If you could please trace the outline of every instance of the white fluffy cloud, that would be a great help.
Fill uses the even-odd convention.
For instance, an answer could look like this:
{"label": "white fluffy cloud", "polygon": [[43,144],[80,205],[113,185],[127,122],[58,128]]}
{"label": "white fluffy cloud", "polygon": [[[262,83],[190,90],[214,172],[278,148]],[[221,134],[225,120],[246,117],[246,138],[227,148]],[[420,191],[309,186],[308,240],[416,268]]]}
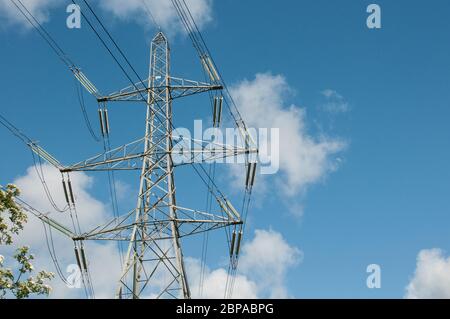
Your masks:
{"label": "white fluffy cloud", "polygon": [[[232,298],[280,298],[289,296],[285,282],[287,271],[298,264],[302,258],[302,254],[299,249],[288,244],[281,234],[271,230],[256,230],[253,238],[242,246],[240,262]],[[86,250],[97,298],[113,298],[120,269],[120,260],[117,247],[113,244],[100,244],[96,242],[85,242]],[[94,180],[82,172],[71,175],[81,225],[95,226],[107,220],[109,216],[108,211],[109,207],[93,197],[89,193],[94,186]],[[14,182],[22,191],[21,198],[34,207],[45,213],[50,212],[49,216],[65,225],[71,225],[68,213],[56,213],[48,201],[34,167],[30,167],[24,176],[17,178]],[[23,232],[16,241],[16,245],[29,245],[36,256],[35,269],[45,269],[56,272],[49,254],[43,231],[42,223],[34,216],[30,216]],[[227,272],[225,268],[213,269],[206,267],[202,298],[223,298],[227,277]],[[59,263],[65,275],[70,275],[66,270],[67,266],[75,263],[72,241],[53,231],[53,242]],[[42,165],[43,172],[51,193],[59,206],[64,206],[64,196],[61,185],[61,177],[59,171],[48,165]],[[193,297],[199,297],[199,286],[201,262],[193,258],[186,258],[186,266]],[[57,298],[74,298],[85,297],[82,290],[68,288],[59,278],[55,278],[52,282],[53,291],[50,297]],[[12,252],[10,248],[5,256],[10,256]]]}
{"label": "white fluffy cloud", "polygon": [[[256,230],[255,235],[252,240],[244,244],[235,281],[235,289],[234,287],[232,298],[236,299],[245,298],[251,299],[258,298],[286,298],[290,296],[287,289],[285,279],[288,270],[301,262],[302,258],[302,252],[297,248],[289,245],[285,240],[281,234],[272,230]],[[223,298],[227,279],[227,273],[224,268],[220,268],[212,270],[206,267],[202,298]],[[191,286],[194,288],[192,292],[194,297],[198,297],[198,284],[199,286],[201,264],[198,260],[190,258],[187,261],[187,268],[190,276]]]}
{"label": "white fluffy cloud", "polygon": [[[133,21],[147,27],[151,26],[156,27],[150,16],[151,14],[158,24],[165,31],[171,33],[177,33],[184,29],[179,21],[177,13],[170,0],[99,0],[99,7],[113,17],[123,21]],[[58,6],[65,10],[65,8],[61,7],[62,2],[57,0],[22,0],[22,2],[33,15],[42,23],[48,22],[50,18],[50,11]],[[185,0],[187,5],[199,28],[203,28],[208,23],[212,20],[212,0]],[[9,23],[20,24],[29,29],[30,25],[10,0],[0,0],[0,16],[6,19]]]}
{"label": "white fluffy cloud", "polygon": [[334,156],[343,150],[346,145],[343,141],[325,136],[312,136],[308,131],[306,121],[306,109],[293,105],[288,105],[286,101],[292,90],[283,76],[264,73],[256,75],[255,79],[244,81],[232,88],[232,94],[249,127],[260,128],[279,128],[280,135],[279,146],[279,154],[280,172],[285,183],[279,183],[284,186],[283,191],[289,195],[295,195],[300,191],[305,190],[308,186],[321,180],[327,173],[336,169],[338,161]]}
{"label": "white fluffy cloud", "polygon": [[[86,246],[86,250],[97,298],[113,297],[115,285],[120,269],[120,265],[117,247],[113,244],[104,244],[88,242]],[[94,184],[94,180],[90,177],[83,173],[78,173],[71,176],[77,207],[80,224],[87,227],[84,231],[108,220],[108,207],[93,197],[89,193]],[[19,177],[14,182],[22,191],[21,198],[43,213],[50,213],[50,217],[67,226],[71,227],[71,221],[68,213],[55,212],[47,199],[34,167],[30,167],[24,176]],[[36,269],[45,269],[56,272],[53,262],[50,257],[43,229],[42,223],[31,214],[24,230],[14,243],[18,245],[29,245],[36,258],[34,263]],[[52,231],[53,243],[60,266],[65,276],[71,274],[65,271],[69,265],[76,263],[72,241],[56,231]],[[48,165],[43,165],[42,169],[48,186],[58,206],[63,207],[65,201],[61,183],[61,175],[57,170]],[[56,298],[75,298],[84,296],[82,290],[69,288],[57,277],[51,283],[53,290],[51,297]]]}
{"label": "white fluffy cloud", "polygon": [[[129,0],[125,1],[121,0],[101,0],[100,5],[103,10],[111,13],[116,17],[122,20],[129,21],[135,21],[146,26],[153,24],[152,18],[148,16],[148,10],[155,20],[157,24],[162,27],[164,31],[177,32],[183,28],[179,21],[175,8],[173,6],[171,1],[163,0]],[[185,0],[186,3],[199,28],[201,28],[212,20],[212,0]]]}
{"label": "white fluffy cloud", "polygon": [[285,285],[285,279],[288,269],[297,265],[303,258],[302,252],[297,248],[289,245],[285,240],[281,234],[272,230],[256,230],[254,239],[244,245],[242,258],[240,264],[240,271],[258,283],[259,291],[266,296],[272,298],[285,298],[289,296]]}
{"label": "white fluffy cloud", "polygon": [[438,249],[421,250],[417,258],[417,263],[415,273],[410,282],[406,288],[406,298],[417,299],[450,299],[450,257],[445,257],[444,251]]}
{"label": "white fluffy cloud", "polygon": [[[202,292],[200,295],[199,288],[201,268],[201,263],[199,260],[192,258],[186,258],[186,268],[193,299],[194,298],[220,299],[224,298],[225,290],[227,279],[227,270],[224,268],[218,268],[213,270],[205,266],[205,272]],[[233,291],[233,298],[238,299],[256,299],[258,296],[258,287],[256,283],[252,281],[244,275],[238,273],[235,282],[235,288]]]}
{"label": "white fluffy cloud", "polygon": [[[44,23],[48,21],[49,19],[50,10],[60,4],[60,1],[56,0],[21,0],[26,7],[40,22]],[[0,17],[4,19],[9,23],[14,24],[20,24],[27,28],[31,28],[31,26],[18,10],[14,4],[9,0],[0,0]],[[21,5],[18,3],[19,7]]]}

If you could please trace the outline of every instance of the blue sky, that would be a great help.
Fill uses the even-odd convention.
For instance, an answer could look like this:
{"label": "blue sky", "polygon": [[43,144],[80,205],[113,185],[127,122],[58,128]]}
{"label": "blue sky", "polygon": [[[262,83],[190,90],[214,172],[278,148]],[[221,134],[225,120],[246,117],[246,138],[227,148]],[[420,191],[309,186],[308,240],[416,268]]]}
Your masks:
{"label": "blue sky", "polygon": [[[287,243],[302,250],[303,261],[288,270],[286,284],[290,295],[299,298],[402,298],[416,267],[416,257],[421,250],[435,248],[450,252],[450,215],[450,169],[447,164],[450,159],[450,128],[448,124],[450,99],[450,46],[448,39],[450,3],[444,0],[422,1],[376,1],[382,7],[382,30],[369,30],[366,26],[366,8],[370,1],[272,1],[229,1],[213,1],[212,20],[203,27],[203,34],[228,83],[235,86],[245,79],[252,81],[259,72],[283,76],[293,91],[285,96],[284,106],[297,105],[306,111],[305,123],[310,136],[326,135],[346,142],[347,147],[339,153],[340,163],[335,171],[329,172],[288,198],[276,190],[256,197],[250,216],[249,235],[256,229],[271,229],[282,234]],[[2,89],[1,113],[37,140],[63,162],[72,162],[97,153],[100,147],[90,140],[76,101],[73,78],[34,31],[10,26],[4,22],[0,28],[0,85]],[[102,91],[109,92],[128,84],[84,23],[80,31],[64,28],[66,15],[61,6],[51,10],[50,19],[46,26]],[[155,30],[130,21],[126,22],[103,14],[108,26],[142,76],[147,73],[149,42]],[[23,174],[32,163],[28,150],[4,130],[0,130],[0,137],[3,153],[0,159],[0,183],[8,183]],[[189,40],[179,34],[171,34],[173,75],[196,79],[202,75]],[[122,105],[112,112],[113,129],[122,133],[113,140],[117,146],[141,134],[142,111],[135,106]],[[325,112],[323,90],[336,91],[348,105],[348,111],[335,113]],[[375,263],[382,267],[382,289],[367,289],[366,284],[366,266]],[[179,118],[185,122],[206,116],[193,100],[182,107]],[[304,207],[301,218],[288,211],[292,201]],[[107,201],[106,190],[94,186],[93,196]],[[95,106],[92,100],[90,114],[95,119]],[[193,202],[197,201],[197,194],[187,194]],[[134,205],[125,199],[120,206]],[[279,187],[277,183],[269,183],[269,188]],[[124,177],[124,183],[133,183]],[[180,184],[189,183],[181,178]]]}

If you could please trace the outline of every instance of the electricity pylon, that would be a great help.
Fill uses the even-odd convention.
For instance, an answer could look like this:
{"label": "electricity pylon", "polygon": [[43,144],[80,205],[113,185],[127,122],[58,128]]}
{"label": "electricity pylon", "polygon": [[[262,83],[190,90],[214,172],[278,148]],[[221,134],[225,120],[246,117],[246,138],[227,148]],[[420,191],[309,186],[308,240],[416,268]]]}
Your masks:
{"label": "electricity pylon", "polygon": [[[243,146],[231,146],[218,143],[201,141],[176,135],[173,128],[172,100],[200,93],[214,91],[214,125],[218,127],[222,114],[222,87],[218,73],[208,56],[201,57],[203,66],[212,83],[207,83],[172,77],[170,73],[170,49],[166,36],[160,31],[151,42],[149,78],[146,82],[139,82],[117,92],[103,96],[79,69],[75,68],[72,71],[81,84],[94,96],[102,107],[99,111],[102,135],[109,135],[109,124],[106,105],[113,102],[124,101],[144,102],[146,106],[145,137],[69,166],[63,165],[42,148],[34,143],[29,144],[33,152],[60,170],[63,176],[64,190],[69,207],[75,206],[69,174],[73,172],[118,171],[140,171],[140,184],[136,208],[86,232],[76,229],[72,230],[29,207],[24,208],[58,231],[75,241],[77,261],[84,274],[88,274],[88,262],[83,247],[83,241],[118,241],[120,246],[124,243],[128,245],[116,291],[115,298],[190,298],[191,294],[183,258],[181,238],[226,227],[234,227],[230,241],[230,257],[237,258],[241,241],[243,220],[237,210],[215,185],[209,185],[208,190],[216,201],[217,212],[205,212],[181,206],[177,203],[174,170],[180,165],[194,165],[200,163],[209,163],[217,159],[229,157],[246,156],[257,153],[258,149],[249,143],[250,137],[243,123],[239,130],[244,141]],[[256,164],[247,161],[246,189],[251,189],[255,176]],[[175,149],[174,143],[183,147]],[[214,150],[207,149],[212,143]],[[192,144],[199,146],[193,149]],[[236,227],[241,227],[237,233]],[[175,156],[179,159],[174,161]]]}
{"label": "electricity pylon", "polygon": [[[148,98],[147,103],[146,128],[144,140],[144,153],[142,169],[140,179],[140,187],[135,216],[135,224],[131,233],[129,245],[117,293],[120,298],[125,294],[130,294],[134,297],[140,297],[144,289],[151,281],[153,277],[162,275],[160,268],[164,268],[167,276],[156,297],[172,296],[177,297],[180,293],[185,298],[190,298],[190,292],[187,280],[180,240],[180,227],[183,221],[179,219],[176,198],[173,157],[172,156],[173,145],[172,112],[172,92],[186,89],[189,93],[189,88],[177,87],[171,87],[170,70],[170,51],[167,40],[164,34],[159,32],[151,43],[151,51]],[[209,87],[205,86],[205,90],[218,88],[213,86]],[[190,223],[202,223],[193,218]],[[229,220],[230,224],[239,222]]]}

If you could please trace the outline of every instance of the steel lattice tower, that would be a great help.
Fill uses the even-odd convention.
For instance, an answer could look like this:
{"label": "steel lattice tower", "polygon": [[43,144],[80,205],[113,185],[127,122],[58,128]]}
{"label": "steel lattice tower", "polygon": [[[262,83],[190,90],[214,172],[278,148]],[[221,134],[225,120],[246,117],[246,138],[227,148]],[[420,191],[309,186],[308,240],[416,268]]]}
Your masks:
{"label": "steel lattice tower", "polygon": [[[187,152],[180,152],[173,149],[174,140],[183,141],[183,137],[173,135],[173,123],[172,100],[208,91],[220,91],[224,88],[219,83],[217,73],[208,59],[203,60],[203,64],[213,84],[175,78],[170,75],[170,49],[166,36],[161,31],[152,39],[150,55],[150,69],[147,87],[140,88],[135,85],[97,100],[103,103],[110,101],[132,101],[147,91],[145,131],[144,138],[103,155],[104,161],[99,163],[95,158],[92,162],[75,165],[66,170],[77,171],[87,166],[95,170],[102,169],[107,162],[107,169],[124,169],[123,164],[127,162],[126,168],[136,167],[134,160],[142,160],[139,193],[136,209],[116,222],[116,225],[81,237],[81,240],[101,240],[106,239],[125,240],[129,242],[123,267],[116,294],[116,298],[138,298],[144,296],[153,296],[159,298],[190,298],[191,295],[186,275],[180,238],[220,228],[240,225],[244,224],[240,215],[228,199],[213,194],[223,215],[216,215],[182,207],[177,205],[174,172],[176,166],[173,160],[174,153],[183,156],[192,163],[215,159],[257,153],[256,148],[222,145],[215,145],[213,152],[203,148],[203,141],[188,141],[201,145],[200,150],[188,148]],[[221,107],[222,97],[216,96],[214,100],[216,117]],[[252,175],[246,184],[253,184],[255,165],[249,165],[248,174]],[[134,150],[143,143],[143,151],[134,155],[130,149]],[[232,246],[238,245],[237,238],[233,238]],[[115,158],[116,154],[124,152],[124,156]]]}
{"label": "steel lattice tower", "polygon": [[[174,171],[172,155],[172,103],[169,74],[170,70],[170,53],[167,39],[163,33],[158,33],[151,43],[151,52],[148,99],[146,120],[145,145],[142,170],[140,178],[140,187],[136,212],[136,223],[131,236],[123,273],[119,285],[119,295],[128,290],[134,296],[139,296],[142,290],[151,280],[152,275],[158,275],[161,267],[165,268],[171,277],[158,295],[164,297],[164,293],[175,297],[181,290],[183,298],[191,298],[184,267],[182,251],[179,239],[179,225],[177,218]],[[149,220],[165,222],[148,225]],[[132,287],[128,286],[128,277],[131,277]],[[164,152],[154,152],[150,150],[160,150]]]}
{"label": "steel lattice tower", "polygon": [[[108,95],[102,95],[78,68],[71,69],[76,78],[98,101],[101,132],[109,145],[110,128],[107,105],[116,102],[138,102],[146,104],[145,137],[113,149],[109,148],[104,152],[72,165],[65,166],[38,145],[30,140],[28,145],[34,153],[59,170],[62,174],[64,193],[71,216],[77,214],[75,199],[70,180],[70,174],[77,172],[89,172],[140,171],[140,184],[136,208],[124,214],[119,215],[102,225],[96,225],[88,231],[82,231],[79,225],[73,229],[40,212],[23,202],[23,208],[37,217],[46,224],[74,241],[76,260],[82,272],[84,283],[92,287],[84,241],[117,241],[120,249],[124,243],[128,245],[116,291],[115,298],[140,298],[144,297],[167,298],[190,298],[191,295],[184,265],[181,238],[227,227],[234,227],[230,240],[230,261],[233,265],[238,257],[244,222],[241,215],[217,187],[208,186],[208,191],[215,200],[217,211],[205,212],[180,206],[177,202],[174,172],[178,166],[210,163],[216,160],[230,157],[245,156],[247,165],[246,194],[251,193],[257,164],[249,161],[249,156],[258,152],[243,122],[239,122],[237,127],[244,144],[237,146],[192,139],[174,134],[172,100],[205,92],[214,92],[213,123],[217,127],[222,116],[223,87],[218,74],[208,56],[202,57],[202,65],[211,82],[207,83],[172,77],[170,73],[170,50],[166,36],[160,31],[151,41],[149,78],[146,82],[140,82]],[[175,143],[182,148],[174,149]],[[213,150],[207,148],[213,144]],[[179,159],[174,161],[174,155]]]}
{"label": "steel lattice tower", "polygon": [[[2,123],[38,156],[61,172],[64,195],[67,203],[64,208],[58,208],[51,195],[42,172],[39,176],[47,196],[54,209],[71,220],[73,225],[69,226],[52,218],[51,213],[42,213],[20,199],[22,208],[37,217],[50,229],[54,229],[74,242],[75,258],[81,272],[86,295],[95,298],[85,241],[117,242],[119,250],[127,246],[121,273],[115,293],[115,298],[140,298],[145,297],[168,298],[190,298],[191,294],[185,268],[181,243],[182,238],[227,227],[227,236],[230,260],[229,275],[235,273],[252,188],[255,177],[258,150],[248,130],[213,61],[189,10],[184,2],[171,0],[199,55],[208,83],[173,77],[170,72],[170,49],[166,36],[160,31],[151,41],[149,78],[143,81],[88,3],[84,2],[116,48],[140,81],[135,84],[93,25],[89,25],[128,78],[132,85],[108,95],[101,94],[94,85],[74,63],[22,3],[15,6],[39,32],[80,83],[97,101],[104,152],[72,165],[64,165],[44,149],[10,123]],[[115,193],[114,171],[139,172],[140,181],[136,207],[127,213],[119,214],[112,195],[114,218],[101,225],[80,225],[74,191],[71,182],[71,174],[78,172],[108,172],[109,183],[111,194]],[[239,213],[202,167],[209,182],[195,169],[207,187],[210,203],[206,212],[184,207],[177,202],[174,172],[177,167],[209,163],[229,157],[245,159],[246,168],[245,191],[242,211]],[[214,141],[206,141],[183,137],[174,131],[172,105],[173,100],[209,91],[213,112],[213,127],[219,129],[222,118],[222,105],[226,104],[241,141],[232,146]],[[108,106],[117,102],[142,102],[146,107],[145,130],[144,137],[111,150]],[[49,251],[60,276],[61,271],[53,251]],[[227,281],[227,294],[231,295],[233,283],[229,286]]]}

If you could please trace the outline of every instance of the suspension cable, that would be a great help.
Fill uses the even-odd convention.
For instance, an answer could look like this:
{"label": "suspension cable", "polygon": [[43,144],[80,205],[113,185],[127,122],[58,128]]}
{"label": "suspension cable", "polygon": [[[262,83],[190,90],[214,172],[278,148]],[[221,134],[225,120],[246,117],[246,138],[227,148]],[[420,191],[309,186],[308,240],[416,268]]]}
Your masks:
{"label": "suspension cable", "polygon": [[141,0],[144,6],[144,8],[147,14],[150,18],[156,27],[158,27],[159,30],[161,30],[161,25],[156,21],[155,17],[152,13],[146,1],[147,0]]}
{"label": "suspension cable", "polygon": [[82,89],[82,84],[74,79],[76,88],[77,98],[80,106],[86,126],[91,136],[96,142],[100,142],[100,138],[96,135],[93,129],[86,109],[83,90]]}
{"label": "suspension cable", "polygon": [[[74,64],[64,51],[47,31],[45,28],[35,17],[23,3],[21,0],[11,0],[14,5],[19,11],[26,19],[36,30],[47,43],[58,57],[59,57],[64,64],[70,68]],[[20,5],[19,5],[14,1],[17,1]]]}
{"label": "suspension cable", "polygon": [[[146,99],[133,80],[124,67],[103,38],[94,26],[90,19],[86,16],[82,9],[81,13],[83,17],[87,22],[90,28],[94,33],[119,67],[130,83],[139,94],[142,100],[148,104]],[[129,60],[125,55],[123,51],[112,37],[112,36],[93,9],[86,0],[82,0],[86,5],[95,18],[114,45],[120,54],[136,76],[141,84],[146,88],[146,85],[138,74],[135,69],[131,64]],[[155,112],[154,114],[162,124],[164,122],[161,118],[158,113]],[[163,118],[167,118],[159,105],[156,105],[163,116]],[[71,0],[73,4],[79,5],[75,0]]]}

